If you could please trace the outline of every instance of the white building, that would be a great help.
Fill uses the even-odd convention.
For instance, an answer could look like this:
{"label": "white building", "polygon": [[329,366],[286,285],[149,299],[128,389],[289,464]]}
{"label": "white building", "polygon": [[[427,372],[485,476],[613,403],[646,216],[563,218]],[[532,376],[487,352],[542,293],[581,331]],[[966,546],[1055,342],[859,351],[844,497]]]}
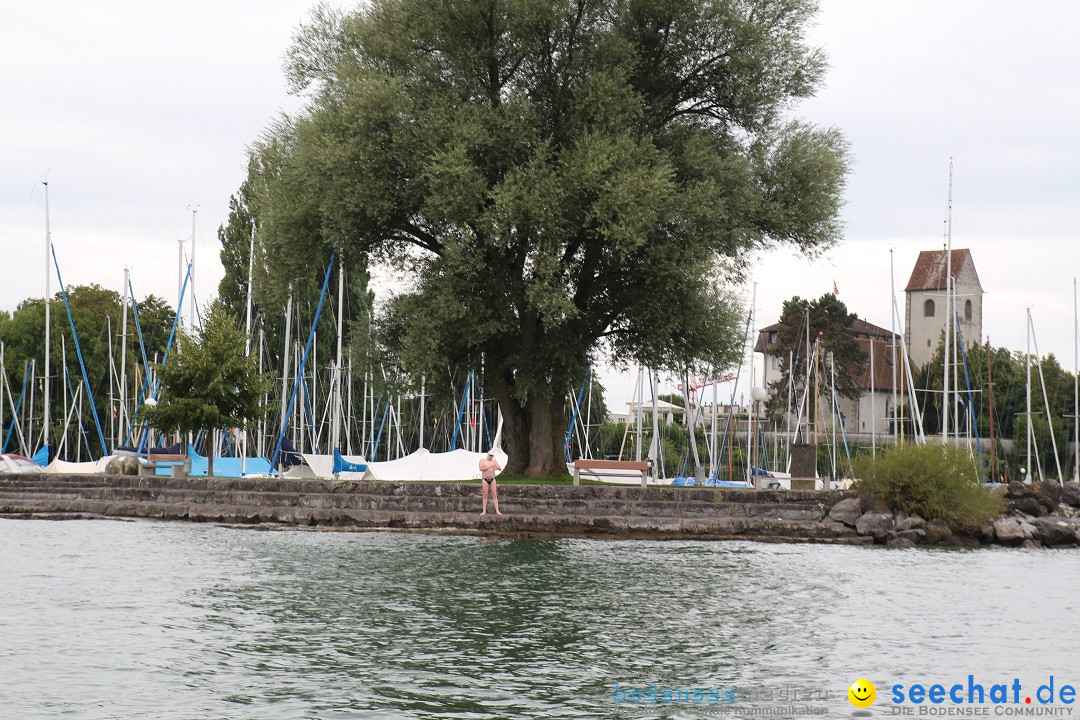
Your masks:
{"label": "white building", "polygon": [[[840,398],[838,404],[846,433],[887,434],[891,431],[893,377],[900,384],[899,374],[893,372],[893,365],[891,340],[894,336],[890,331],[857,318],[850,329],[867,355],[866,371],[856,379],[864,393],[857,399]],[[782,325],[777,323],[761,329],[754,350],[764,355],[763,384],[771,396],[777,392],[777,388],[770,386],[781,378],[781,356],[777,354],[777,338]],[[897,345],[897,362],[899,365],[902,339],[898,335],[894,338]],[[828,412],[827,398],[822,398],[821,412]],[[873,378],[870,373],[870,353],[873,346]]]}

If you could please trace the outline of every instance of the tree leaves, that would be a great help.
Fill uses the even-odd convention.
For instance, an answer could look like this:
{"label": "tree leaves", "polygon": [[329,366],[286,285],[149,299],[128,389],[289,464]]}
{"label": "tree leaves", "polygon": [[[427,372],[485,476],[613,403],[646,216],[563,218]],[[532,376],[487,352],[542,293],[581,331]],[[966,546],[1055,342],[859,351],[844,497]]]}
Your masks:
{"label": "tree leaves", "polygon": [[505,374],[520,402],[533,393],[560,399],[595,354],[605,351],[667,369],[726,367],[737,360],[741,313],[724,287],[755,249],[782,242],[810,252],[839,238],[837,215],[847,165],[846,146],[838,133],[785,120],[793,102],[812,93],[824,70],[821,54],[805,45],[804,29],[816,6],[809,0],[380,0],[343,17],[318,9],[290,52],[290,80],[311,95],[307,108],[272,128],[253,149],[256,203],[268,258],[301,272],[312,256],[337,248],[396,263],[410,299],[391,302],[382,343],[409,373],[436,372],[443,363],[465,371],[482,357]]}
{"label": "tree leaves", "polygon": [[244,355],[246,337],[236,326],[236,319],[218,302],[209,309],[201,330],[196,335],[180,329],[177,336],[177,346],[166,363],[156,366],[160,387],[157,405],[143,409],[143,416],[148,424],[163,431],[196,432],[200,430],[247,425],[269,410],[263,403],[263,397],[270,387],[270,376],[259,375],[256,357]]}
{"label": "tree leaves", "polygon": [[[832,353],[835,370],[836,392],[843,397],[858,398],[865,390],[858,379],[867,372],[868,354],[863,350],[850,328],[858,316],[849,312],[846,305],[829,292],[814,300],[804,300],[797,296],[785,301],[777,333],[777,347],[771,354],[781,357],[781,376],[771,385],[778,388],[787,387],[793,373],[797,383],[805,381],[807,354],[812,356],[814,342],[820,343],[819,356],[823,363],[827,353]],[[775,393],[773,402],[783,402],[784,393]],[[807,324],[809,328],[811,348],[806,347]],[[789,363],[789,353],[794,353],[794,362]]]}

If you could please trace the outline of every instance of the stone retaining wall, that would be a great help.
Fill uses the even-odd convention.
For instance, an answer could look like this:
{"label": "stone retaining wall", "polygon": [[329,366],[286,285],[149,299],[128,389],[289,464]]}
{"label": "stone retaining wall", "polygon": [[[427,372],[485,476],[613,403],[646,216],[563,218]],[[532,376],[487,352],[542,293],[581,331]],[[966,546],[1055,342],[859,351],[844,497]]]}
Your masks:
{"label": "stone retaining wall", "polygon": [[[1080,538],[1080,518],[1050,514],[1027,529],[1005,517],[999,533],[996,523],[971,536],[955,536],[943,522],[901,517],[875,499],[846,491],[765,491],[732,489],[613,486],[505,485],[499,488],[502,516],[479,516],[480,490],[478,483],[342,482],[307,480],[146,477],[42,474],[0,476],[0,517],[76,517],[101,516],[199,521],[241,525],[311,526],[346,529],[394,528],[421,531],[448,531],[496,534],[681,539],[739,539],[909,546],[917,544],[964,546],[993,543],[1018,544],[1017,537],[1031,544],[1075,545]],[[1023,505],[1029,495],[1016,490],[1016,501]],[[1039,535],[1044,524],[1053,543]]]}
{"label": "stone retaining wall", "polygon": [[467,531],[495,534],[539,534],[589,536],[839,542],[872,543],[851,528],[828,518],[828,510],[847,493],[750,491],[704,488],[641,488],[626,486],[505,485],[499,488],[502,516],[480,516],[480,488],[478,484],[352,482],[105,476],[24,475],[0,477],[0,515],[30,517],[57,515],[133,517],[243,524],[272,524],[350,528],[390,528]]}

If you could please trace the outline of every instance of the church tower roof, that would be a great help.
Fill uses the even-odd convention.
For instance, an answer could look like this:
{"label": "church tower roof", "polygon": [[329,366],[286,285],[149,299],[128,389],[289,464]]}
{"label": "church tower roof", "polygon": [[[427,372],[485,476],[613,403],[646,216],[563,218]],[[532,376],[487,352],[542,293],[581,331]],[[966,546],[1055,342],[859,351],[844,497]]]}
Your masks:
{"label": "church tower roof", "polygon": [[[904,292],[912,292],[938,290],[946,290],[946,250],[925,251],[920,252]],[[953,249],[951,253],[951,274],[955,284],[966,264],[971,266],[971,271],[975,276],[976,282],[981,290],[981,284],[976,273],[969,249]]]}

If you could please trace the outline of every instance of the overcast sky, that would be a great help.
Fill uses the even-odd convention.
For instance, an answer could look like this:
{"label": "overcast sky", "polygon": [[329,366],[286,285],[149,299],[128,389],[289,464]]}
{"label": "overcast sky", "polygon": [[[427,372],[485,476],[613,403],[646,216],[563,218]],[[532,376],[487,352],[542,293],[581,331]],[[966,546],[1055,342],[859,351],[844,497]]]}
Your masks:
{"label": "overcast sky", "polygon": [[[903,3],[825,0],[810,38],[830,56],[831,68],[819,96],[801,105],[796,114],[817,124],[841,128],[851,144],[854,161],[846,195],[844,242],[824,259],[811,263],[786,251],[760,257],[757,267],[759,327],[775,322],[786,297],[817,297],[837,286],[849,308],[871,322],[889,328],[890,249],[894,250],[896,288],[901,292],[919,251],[942,248],[950,155],[955,157],[953,247],[970,248],[985,290],[984,331],[996,347],[1025,348],[1025,307],[1031,307],[1041,352],[1054,352],[1067,370],[1073,368],[1073,279],[1080,271],[1080,54],[1075,51],[1075,28],[1080,26],[1080,3],[1039,0],[1022,5],[969,0],[909,0]],[[48,173],[52,232],[65,282],[121,289],[124,265],[130,266],[137,297],[153,292],[176,301],[178,239],[190,238],[195,206],[196,272],[200,303],[212,293],[223,272],[217,259],[216,230],[226,218],[228,199],[245,177],[245,148],[277,113],[298,107],[287,94],[280,65],[291,35],[314,3],[302,0],[252,4],[224,0],[178,4],[108,0],[92,3],[65,1],[4,4],[0,19],[0,307],[11,311],[21,299],[44,292],[44,178]],[[609,378],[613,407],[627,399],[630,381]]]}

